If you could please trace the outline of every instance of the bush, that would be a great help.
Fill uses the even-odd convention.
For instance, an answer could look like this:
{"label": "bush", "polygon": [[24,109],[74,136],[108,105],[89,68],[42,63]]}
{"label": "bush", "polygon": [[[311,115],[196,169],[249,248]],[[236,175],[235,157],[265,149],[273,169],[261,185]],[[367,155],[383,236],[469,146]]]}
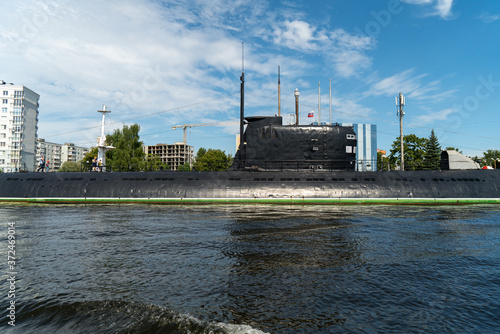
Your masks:
{"label": "bush", "polygon": [[61,168],[58,169],[58,172],[79,172],[81,171],[81,167],[79,163],[71,161],[67,161],[62,164]]}

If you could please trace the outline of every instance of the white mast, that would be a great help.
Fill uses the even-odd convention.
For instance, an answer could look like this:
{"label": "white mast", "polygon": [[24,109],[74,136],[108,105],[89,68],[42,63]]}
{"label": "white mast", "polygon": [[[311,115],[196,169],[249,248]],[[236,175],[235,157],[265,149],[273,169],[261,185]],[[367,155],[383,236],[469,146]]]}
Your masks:
{"label": "white mast", "polygon": [[112,111],[106,109],[106,105],[103,105],[103,106],[102,110],[98,110],[98,112],[102,113],[101,135],[98,139],[98,146],[97,144],[98,150],[98,159],[102,164],[102,169],[104,172],[106,164],[105,158],[106,159],[105,155],[106,151],[107,151],[114,148],[113,146],[106,146],[105,125],[105,117],[106,113],[110,113]]}

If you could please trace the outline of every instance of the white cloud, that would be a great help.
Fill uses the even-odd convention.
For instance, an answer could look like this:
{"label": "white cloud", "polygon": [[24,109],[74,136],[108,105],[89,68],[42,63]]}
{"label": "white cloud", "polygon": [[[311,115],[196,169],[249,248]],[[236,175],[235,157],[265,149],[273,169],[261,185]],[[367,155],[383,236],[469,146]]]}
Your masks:
{"label": "white cloud", "polygon": [[282,27],[276,27],[274,33],[274,42],[277,44],[283,45],[291,49],[311,51],[316,49],[316,45],[315,43],[319,37],[315,37],[316,28],[311,26],[307,22],[296,20],[293,21],[287,21],[283,22]]}
{"label": "white cloud", "polygon": [[427,15],[437,15],[444,19],[449,19],[453,17],[452,10],[453,0],[401,0],[402,2],[414,5],[433,5],[434,10]]}
{"label": "white cloud", "polygon": [[296,21],[287,21],[280,25],[274,27],[274,43],[291,49],[320,54],[324,56],[332,62],[336,74],[343,77],[349,77],[357,74],[371,65],[371,59],[365,52],[374,47],[375,41],[373,37],[352,35],[341,29],[336,29],[332,31],[321,30],[307,22],[295,20]]}
{"label": "white cloud", "polygon": [[455,109],[451,108],[447,108],[436,112],[428,113],[424,115],[416,116],[415,119],[417,121],[412,123],[416,123],[420,126],[433,123],[437,121],[444,121],[452,114],[457,112]]}
{"label": "white cloud", "polygon": [[371,65],[371,61],[369,57],[365,54],[356,50],[344,50],[337,53],[332,57],[335,63],[335,73],[343,77],[350,77],[360,73]]}
{"label": "white cloud", "polygon": [[[410,69],[379,80],[378,79],[376,83],[372,84],[367,93],[367,95],[378,96],[384,95],[385,96],[392,96],[402,92],[406,95],[411,96],[412,93],[415,92],[422,88],[421,80],[426,76],[425,74],[415,75],[415,69]],[[418,92],[416,96],[420,95]]]}
{"label": "white cloud", "polygon": [[483,12],[479,17],[480,20],[486,23],[491,23],[500,19],[500,15],[493,15],[486,12]]}
{"label": "white cloud", "polygon": [[406,97],[414,100],[430,102],[434,103],[443,101],[453,95],[456,91],[455,89],[444,91],[441,90],[441,80],[425,81],[428,76],[427,74],[416,74],[415,69],[409,69],[382,79],[371,79],[372,83],[365,95],[366,96],[395,96],[401,91]]}
{"label": "white cloud", "polygon": [[453,0],[438,0],[436,5],[435,8],[436,8],[439,15],[440,16],[445,19],[450,17],[452,15],[451,11],[453,4]]}
{"label": "white cloud", "polygon": [[[83,116],[92,113],[105,102],[112,107],[116,119],[126,119],[138,114],[167,109],[188,104],[194,100],[201,101],[216,97],[238,89],[237,84],[221,79],[219,71],[232,71],[240,68],[241,48],[239,41],[229,37],[222,30],[189,28],[176,21],[165,21],[164,16],[165,10],[154,3],[125,1],[118,3],[103,2],[79,3],[60,2],[45,9],[44,4],[34,1],[28,7],[10,9],[0,8],[5,15],[1,15],[2,44],[7,44],[1,60],[6,69],[3,74],[6,79],[24,84],[41,94],[40,121],[42,126],[48,118],[56,128],[60,117],[70,110],[75,115]],[[228,103],[193,109],[188,116],[195,118],[210,112],[224,112],[232,105]],[[49,132],[58,131],[51,128]]]}

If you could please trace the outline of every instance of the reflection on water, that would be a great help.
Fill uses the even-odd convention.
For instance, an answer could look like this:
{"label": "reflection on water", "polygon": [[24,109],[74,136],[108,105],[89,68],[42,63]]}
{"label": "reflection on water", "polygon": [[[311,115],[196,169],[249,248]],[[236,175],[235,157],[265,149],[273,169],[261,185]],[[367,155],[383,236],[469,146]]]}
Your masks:
{"label": "reflection on water", "polygon": [[[498,270],[500,263],[500,210],[493,206],[436,207],[346,206],[271,206],[259,205],[237,206],[53,205],[1,205],[0,222],[16,222],[18,259],[17,298],[19,302],[17,329],[24,332],[47,332],[128,331],[194,333],[270,332],[275,333],[385,332],[491,332],[498,327],[497,316],[500,312]],[[5,304],[8,286],[3,284],[0,289]],[[6,241],[6,227],[0,233],[0,238]],[[6,257],[5,243],[0,252]],[[11,329],[2,322],[2,330]]]}

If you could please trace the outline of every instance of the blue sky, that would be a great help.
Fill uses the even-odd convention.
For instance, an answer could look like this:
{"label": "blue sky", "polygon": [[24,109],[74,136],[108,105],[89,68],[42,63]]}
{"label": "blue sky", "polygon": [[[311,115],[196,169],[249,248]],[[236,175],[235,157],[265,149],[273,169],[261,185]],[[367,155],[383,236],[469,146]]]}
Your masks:
{"label": "blue sky", "polygon": [[318,120],[318,83],[321,83],[321,121],[330,122],[329,82],[332,82],[332,116],[334,122],[370,123],[378,126],[378,148],[388,151],[400,132],[394,97],[401,91],[406,97],[404,133],[427,138],[433,128],[442,146],[454,146],[471,156],[480,155],[488,149],[500,149],[500,2],[492,0],[472,1],[440,0],[359,0],[299,1],[233,0],[113,1],[26,0],[13,2],[0,1],[0,80],[26,86],[40,94],[39,137],[58,143],[72,142],[82,146],[95,146],[100,130],[100,116],[97,112],[105,103],[112,111],[106,123],[108,131],[135,123],[141,126],[141,138],[146,145],[182,141],[182,129],[173,130],[171,126],[186,124],[217,124],[188,128],[187,142],[197,148],[219,148],[235,154],[235,135],[238,131],[240,77],[242,65],[242,42],[245,50],[245,115],[273,115],[278,113],[277,71],[281,68],[281,112],[286,122],[289,113],[294,113],[294,89],[300,90],[300,124],[308,123],[307,113],[314,109]]}

